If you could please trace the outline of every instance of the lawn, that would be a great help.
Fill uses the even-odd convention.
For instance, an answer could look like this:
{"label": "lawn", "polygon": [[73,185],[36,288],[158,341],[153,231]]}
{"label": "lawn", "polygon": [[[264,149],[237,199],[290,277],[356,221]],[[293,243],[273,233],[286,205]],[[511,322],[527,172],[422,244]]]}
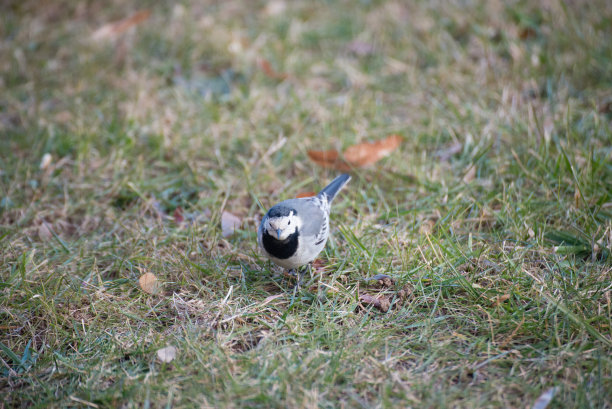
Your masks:
{"label": "lawn", "polygon": [[[198,407],[567,408],[612,408],[612,1],[298,1],[27,1],[5,1],[0,7],[0,374],[1,407],[177,408]],[[309,150],[344,150],[357,144],[377,141],[400,134],[401,146],[371,166],[350,166],[352,180],[334,201],[331,219],[332,236],[316,264],[301,286],[258,253],[255,233],[264,211],[276,202],[325,187],[341,171],[323,167],[309,159]],[[157,281],[151,286],[138,279],[146,274]],[[230,213],[240,225],[227,229]]]}

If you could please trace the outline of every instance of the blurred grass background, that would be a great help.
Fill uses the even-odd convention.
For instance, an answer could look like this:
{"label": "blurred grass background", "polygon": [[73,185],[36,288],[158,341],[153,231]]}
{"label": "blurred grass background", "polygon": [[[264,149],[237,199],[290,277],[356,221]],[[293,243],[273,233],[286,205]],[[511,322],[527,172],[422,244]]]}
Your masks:
{"label": "blurred grass background", "polygon": [[[184,1],[180,2],[114,1],[8,1],[0,6],[0,380],[6,407],[529,407],[550,387],[555,393],[549,407],[611,407],[612,75],[612,3],[604,1],[468,1],[446,2],[358,1]],[[263,210],[275,202],[321,188],[338,173],[316,167],[305,153],[310,149],[343,149],[357,143],[382,139],[391,133],[404,135],[402,147],[372,168],[353,170],[354,178],[333,207],[331,239],[322,257],[325,267],[294,295],[293,285],[257,253],[255,231]],[[359,294],[386,294],[393,306],[386,313],[359,305]],[[157,295],[142,292],[137,278],[150,271],[163,283]],[[241,229],[224,237],[220,218],[224,210],[241,217]],[[382,272],[397,280],[393,288],[373,289],[366,279]],[[161,364],[155,352],[169,344],[177,348],[177,359]],[[113,24],[137,15],[142,19],[124,30]]]}

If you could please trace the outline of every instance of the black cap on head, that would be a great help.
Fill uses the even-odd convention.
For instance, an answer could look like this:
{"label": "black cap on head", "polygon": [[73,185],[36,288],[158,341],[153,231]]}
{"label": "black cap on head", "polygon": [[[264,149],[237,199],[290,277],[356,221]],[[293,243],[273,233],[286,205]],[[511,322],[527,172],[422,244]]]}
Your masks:
{"label": "black cap on head", "polygon": [[289,216],[292,211],[294,215],[298,214],[296,210],[285,206],[278,206],[278,205],[273,207],[269,210],[268,215],[270,218],[281,217]]}

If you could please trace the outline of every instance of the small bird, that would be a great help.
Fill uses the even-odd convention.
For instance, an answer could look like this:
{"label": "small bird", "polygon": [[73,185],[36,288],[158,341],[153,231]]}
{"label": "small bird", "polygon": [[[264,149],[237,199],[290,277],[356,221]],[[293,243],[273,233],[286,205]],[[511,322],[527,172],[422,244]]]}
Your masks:
{"label": "small bird", "polygon": [[331,204],[335,196],[348,182],[352,178],[347,174],[341,174],[315,196],[285,200],[273,206],[262,219],[258,232],[258,243],[264,254],[274,263],[289,270],[290,273],[294,273],[296,269],[313,261],[325,246],[329,235],[329,217]]}

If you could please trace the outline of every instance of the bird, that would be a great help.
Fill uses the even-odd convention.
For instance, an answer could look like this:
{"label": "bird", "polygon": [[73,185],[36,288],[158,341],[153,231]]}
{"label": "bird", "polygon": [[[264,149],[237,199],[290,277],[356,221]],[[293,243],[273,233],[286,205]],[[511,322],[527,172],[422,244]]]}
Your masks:
{"label": "bird", "polygon": [[[264,255],[274,263],[288,270],[291,275],[295,275],[295,270],[312,262],[325,247],[329,234],[329,221],[331,204],[336,195],[350,181],[351,175],[343,174],[337,177],[315,196],[285,200],[271,207],[262,219],[258,231],[258,244]],[[298,285],[301,280],[301,275],[298,276]]]}

